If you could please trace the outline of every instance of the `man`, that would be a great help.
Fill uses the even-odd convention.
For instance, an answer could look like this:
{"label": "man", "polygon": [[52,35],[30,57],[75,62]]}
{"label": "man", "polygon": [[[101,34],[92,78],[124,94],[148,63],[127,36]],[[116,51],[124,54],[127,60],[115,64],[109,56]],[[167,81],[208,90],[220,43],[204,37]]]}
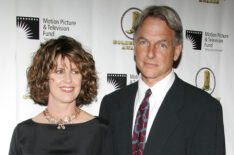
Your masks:
{"label": "man", "polygon": [[136,65],[140,72],[139,77],[139,81],[105,96],[101,102],[100,116],[109,121],[112,130],[114,150],[115,155],[207,155],[225,155],[225,146],[222,110],[220,103],[207,93],[181,80],[173,71],[173,63],[178,60],[181,54],[183,39],[183,30],[181,21],[179,16],[172,8],[165,6],[152,6],[145,9],[137,20],[134,32],[134,53]]}

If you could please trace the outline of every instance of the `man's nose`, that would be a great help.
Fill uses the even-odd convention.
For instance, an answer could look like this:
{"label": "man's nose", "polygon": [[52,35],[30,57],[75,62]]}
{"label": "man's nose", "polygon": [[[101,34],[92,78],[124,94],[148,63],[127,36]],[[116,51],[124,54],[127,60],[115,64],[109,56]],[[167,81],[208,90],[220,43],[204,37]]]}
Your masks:
{"label": "man's nose", "polygon": [[150,59],[154,58],[156,50],[155,52],[155,46],[153,45],[149,45],[147,53],[148,58],[152,58]]}

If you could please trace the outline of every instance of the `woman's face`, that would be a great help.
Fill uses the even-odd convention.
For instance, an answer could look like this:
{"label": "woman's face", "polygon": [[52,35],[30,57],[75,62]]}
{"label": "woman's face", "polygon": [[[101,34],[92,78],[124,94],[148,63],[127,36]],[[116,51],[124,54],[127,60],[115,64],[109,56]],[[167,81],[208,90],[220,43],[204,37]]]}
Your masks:
{"label": "woman's face", "polygon": [[62,59],[61,54],[57,59],[57,68],[49,73],[49,91],[48,104],[51,103],[57,103],[68,104],[72,103],[74,104],[76,103],[76,99],[80,92],[81,88],[82,77],[79,70],[76,65],[67,58]]}

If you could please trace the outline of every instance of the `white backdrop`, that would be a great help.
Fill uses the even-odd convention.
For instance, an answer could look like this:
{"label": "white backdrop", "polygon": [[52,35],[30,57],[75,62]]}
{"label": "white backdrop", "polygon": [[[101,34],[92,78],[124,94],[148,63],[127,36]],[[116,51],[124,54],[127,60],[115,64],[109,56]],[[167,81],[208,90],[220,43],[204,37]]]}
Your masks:
{"label": "white backdrop", "polygon": [[227,155],[234,155],[234,124],[232,120],[234,116],[234,96],[233,92],[234,86],[234,53],[232,47],[234,40],[234,30],[233,32],[234,18],[233,16],[234,0],[124,0],[68,0],[7,0],[9,1],[0,0],[0,17],[1,21],[0,32],[0,63],[1,77],[0,75],[1,87],[0,91],[1,97],[1,104],[0,113],[1,123],[0,127],[1,147],[1,154],[7,154],[12,133],[16,124],[26,119],[33,117],[45,108],[34,104],[31,100],[27,98],[26,69],[30,63],[32,54],[38,49],[40,43],[50,38],[58,37],[60,35],[67,35],[73,37],[82,43],[86,49],[92,53],[96,62],[96,66],[99,79],[99,87],[97,100],[83,109],[94,115],[98,115],[100,103],[103,96],[127,84],[129,84],[137,80],[137,75],[133,58],[132,41],[132,35],[125,32],[131,28],[134,20],[133,12],[139,12],[147,6],[152,4],[159,5],[168,5],[174,8],[180,14],[184,28],[184,45],[182,58],[178,68],[174,70],[181,78],[193,85],[203,88],[220,101],[223,107]]}

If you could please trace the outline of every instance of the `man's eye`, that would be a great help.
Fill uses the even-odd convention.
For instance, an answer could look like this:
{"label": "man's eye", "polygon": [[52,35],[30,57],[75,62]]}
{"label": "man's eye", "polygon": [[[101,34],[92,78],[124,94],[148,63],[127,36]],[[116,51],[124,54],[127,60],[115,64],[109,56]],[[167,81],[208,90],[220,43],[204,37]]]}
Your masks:
{"label": "man's eye", "polygon": [[157,48],[166,49],[168,46],[168,44],[164,42],[159,42],[156,46]]}
{"label": "man's eye", "polygon": [[140,39],[140,44],[145,44],[146,42],[147,41],[141,40]]}
{"label": "man's eye", "polygon": [[141,38],[138,42],[138,45],[141,46],[148,46],[148,42],[146,40],[142,39]]}
{"label": "man's eye", "polygon": [[162,43],[161,42],[160,47],[164,48],[168,46],[164,43]]}

